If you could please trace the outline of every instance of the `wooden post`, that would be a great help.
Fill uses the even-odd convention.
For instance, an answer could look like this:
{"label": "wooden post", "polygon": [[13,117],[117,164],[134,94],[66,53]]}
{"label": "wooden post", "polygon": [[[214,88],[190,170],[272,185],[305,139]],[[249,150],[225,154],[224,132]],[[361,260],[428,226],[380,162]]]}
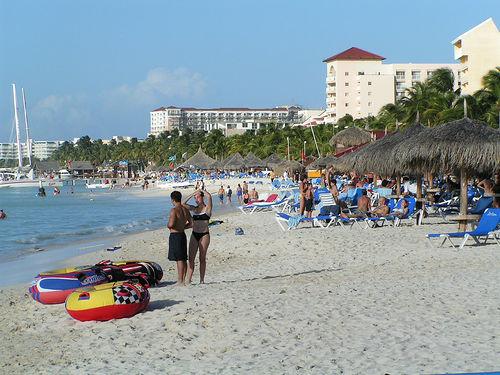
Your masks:
{"label": "wooden post", "polygon": [[461,169],[460,174],[460,215],[465,219],[459,221],[459,231],[466,231],[467,225],[467,221],[465,217],[467,216],[467,196],[468,178],[465,169]]}
{"label": "wooden post", "polygon": [[396,193],[398,196],[399,198],[401,195],[401,175],[402,174],[398,173],[396,175]]}
{"label": "wooden post", "polygon": [[[416,209],[419,210],[423,210],[424,208],[424,202],[422,198],[422,179],[423,175],[419,173],[418,173],[416,179],[417,177],[417,192]],[[422,221],[421,217],[423,214],[422,212],[417,215],[416,220],[416,225],[420,225]]]}

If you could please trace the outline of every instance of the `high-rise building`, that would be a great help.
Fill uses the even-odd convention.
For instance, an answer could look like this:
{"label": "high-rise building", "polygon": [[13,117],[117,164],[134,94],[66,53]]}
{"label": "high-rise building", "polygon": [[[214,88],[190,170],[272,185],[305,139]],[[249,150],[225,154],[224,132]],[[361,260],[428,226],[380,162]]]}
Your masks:
{"label": "high-rise building", "polygon": [[500,66],[500,33],[492,18],[488,19],[458,37],[452,41],[454,48],[454,58],[460,62],[461,84],[461,93],[470,95],[482,88],[482,78],[488,71]]}
{"label": "high-rise building", "polygon": [[354,118],[361,118],[369,116],[376,116],[380,109],[386,104],[393,103],[404,95],[406,89],[411,88],[413,84],[426,80],[436,69],[443,68],[451,69],[455,76],[455,87],[459,87],[458,64],[383,64],[384,57],[358,48],[354,47],[323,60],[327,66],[326,89],[326,109],[324,121],[328,123],[335,123],[342,117],[349,114]]}
{"label": "high-rise building", "polygon": [[[31,140],[32,155],[36,158],[40,160],[44,160],[49,158],[61,145],[64,141],[35,141]],[[17,143],[0,143],[0,160],[12,160],[17,159],[18,151],[17,147]],[[24,158],[28,158],[28,148],[26,147],[26,143],[21,143],[21,151]]]}
{"label": "high-rise building", "polygon": [[273,122],[279,124],[292,124],[298,122],[298,113],[301,108],[294,106],[259,109],[241,108],[212,108],[208,109],[192,108],[180,108],[171,106],[169,107],[161,107],[150,112],[150,134],[157,135],[166,131],[171,131],[175,129],[183,130],[188,128],[197,131],[210,131],[214,129],[222,129],[226,134],[235,133],[227,130],[238,130],[242,132],[249,130],[254,130],[259,129],[262,124],[267,124]]}

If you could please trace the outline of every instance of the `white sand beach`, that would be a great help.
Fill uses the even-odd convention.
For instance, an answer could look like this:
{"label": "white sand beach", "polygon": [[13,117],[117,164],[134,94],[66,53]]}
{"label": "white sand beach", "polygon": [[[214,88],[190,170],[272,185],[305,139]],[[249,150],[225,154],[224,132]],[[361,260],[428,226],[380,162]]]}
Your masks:
{"label": "white sand beach", "polygon": [[[128,236],[120,245],[124,248],[115,252],[100,251],[69,260],[67,264],[89,264],[104,259],[146,259],[158,262],[164,267],[165,275],[161,286],[150,289],[151,301],[148,310],[129,319],[82,323],[71,319],[62,305],[44,306],[32,300],[25,285],[1,289],[0,335],[3,339],[0,351],[0,372],[6,374],[20,373],[195,374],[401,374],[490,371],[500,370],[500,247],[491,241],[485,246],[470,246],[458,251],[450,247],[431,249],[425,239],[425,233],[455,230],[455,226],[432,218],[423,226],[386,227],[373,229],[312,228],[304,225],[293,231],[281,232],[272,213],[241,214],[229,213],[213,218],[224,220],[223,224],[212,228],[206,284],[200,286],[196,272],[193,285],[186,287],[172,287],[176,276],[174,264],[167,260],[167,230],[160,230]],[[245,235],[235,236],[235,227],[244,228]]]}

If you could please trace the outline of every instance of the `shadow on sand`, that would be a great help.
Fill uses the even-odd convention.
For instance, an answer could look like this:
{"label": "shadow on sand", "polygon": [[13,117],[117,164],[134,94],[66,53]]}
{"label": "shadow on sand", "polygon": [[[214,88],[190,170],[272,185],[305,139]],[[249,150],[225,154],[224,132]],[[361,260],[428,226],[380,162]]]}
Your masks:
{"label": "shadow on sand", "polygon": [[184,301],[180,301],[165,299],[163,300],[157,300],[150,302],[146,310],[147,311],[151,311],[164,309],[168,307],[170,307],[183,302]]}

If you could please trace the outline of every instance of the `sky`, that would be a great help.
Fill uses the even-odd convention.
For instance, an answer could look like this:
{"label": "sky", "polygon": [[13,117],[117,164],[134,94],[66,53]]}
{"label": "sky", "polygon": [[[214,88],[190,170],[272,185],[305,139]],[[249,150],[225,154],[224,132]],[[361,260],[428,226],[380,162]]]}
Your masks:
{"label": "sky", "polygon": [[35,140],[64,140],[87,135],[95,139],[121,135],[144,138],[149,130],[149,111],[161,106],[238,107],[270,107],[293,104],[311,108],[325,107],[325,58],[354,46],[385,56],[387,62],[454,63],[451,40],[489,17],[500,23],[499,0],[430,0],[410,1],[368,0],[346,1],[324,0],[67,0],[0,0],[0,143],[13,140],[12,132],[14,120],[11,83],[16,83],[19,100],[21,87],[25,88],[31,134]]}

